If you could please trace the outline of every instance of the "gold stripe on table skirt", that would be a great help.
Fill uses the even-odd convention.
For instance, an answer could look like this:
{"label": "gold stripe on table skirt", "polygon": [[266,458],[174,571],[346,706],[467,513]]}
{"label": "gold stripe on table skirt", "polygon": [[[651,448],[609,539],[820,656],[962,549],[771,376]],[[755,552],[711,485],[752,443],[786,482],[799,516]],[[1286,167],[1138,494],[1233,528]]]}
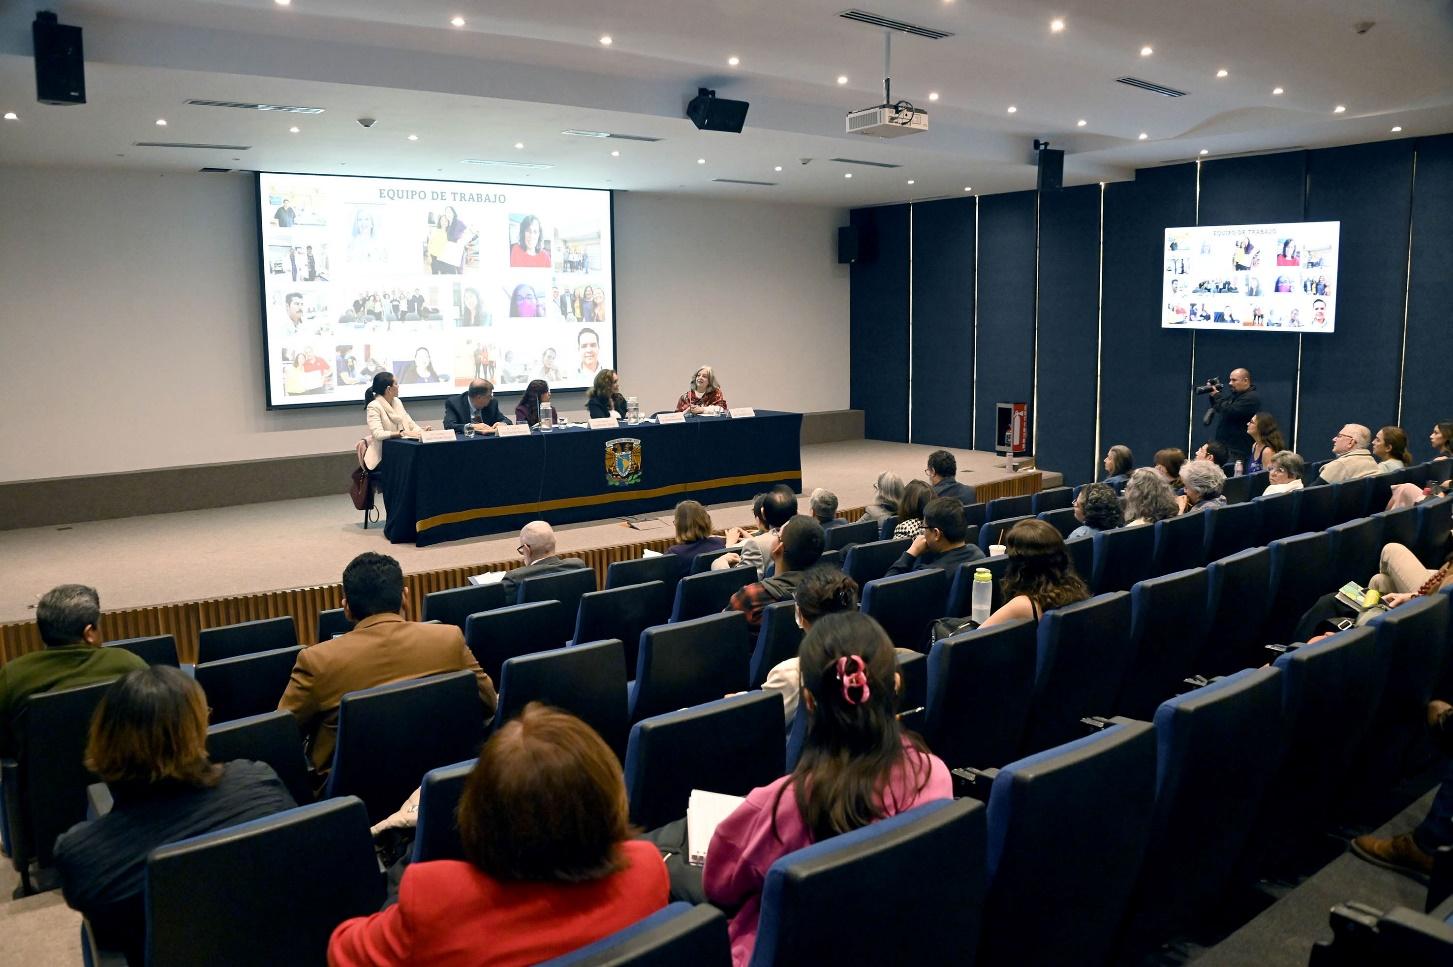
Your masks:
{"label": "gold stripe on table skirt", "polygon": [[801,477],[801,470],[793,470],[725,477],[676,484],[645,490],[635,490],[557,499],[547,501],[478,508],[436,515],[416,522],[416,532],[422,532],[439,526],[494,517],[540,512],[568,508],[602,505],[634,500],[647,499],[679,493],[684,494],[726,487],[762,483],[774,483]]}

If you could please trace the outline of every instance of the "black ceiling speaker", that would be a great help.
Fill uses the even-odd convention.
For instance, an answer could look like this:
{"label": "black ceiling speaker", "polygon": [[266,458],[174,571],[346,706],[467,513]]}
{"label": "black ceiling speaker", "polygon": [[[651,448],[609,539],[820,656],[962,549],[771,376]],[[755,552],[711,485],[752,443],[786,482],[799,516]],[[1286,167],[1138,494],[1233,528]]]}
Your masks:
{"label": "black ceiling speaker", "polygon": [[749,106],[748,102],[718,98],[715,91],[699,87],[697,96],[690,101],[687,107],[687,116],[698,129],[738,133],[742,131]]}
{"label": "black ceiling speaker", "polygon": [[1037,189],[1041,191],[1054,191],[1062,189],[1064,157],[1065,151],[1056,149],[1052,149],[1046,146],[1038,149],[1037,155],[1038,169]]}
{"label": "black ceiling speaker", "polygon": [[57,105],[86,103],[81,27],[60,25],[56,14],[46,11],[37,12],[33,25],[34,60],[38,100],[43,103]]}

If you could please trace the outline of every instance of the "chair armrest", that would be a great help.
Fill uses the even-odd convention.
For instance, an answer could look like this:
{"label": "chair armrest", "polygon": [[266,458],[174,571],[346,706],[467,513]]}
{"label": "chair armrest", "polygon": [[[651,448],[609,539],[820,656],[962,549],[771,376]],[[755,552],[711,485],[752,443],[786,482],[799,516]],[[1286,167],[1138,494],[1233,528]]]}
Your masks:
{"label": "chair armrest", "polygon": [[34,849],[26,811],[21,797],[20,780],[20,766],[16,759],[0,759],[0,792],[3,796],[3,805],[0,810],[5,822],[5,843],[11,858],[17,869],[26,869],[34,856]]}
{"label": "chair armrest", "polygon": [[81,942],[84,967],[127,967],[128,962],[123,951],[104,948],[98,944],[88,921],[83,920],[81,927]]}
{"label": "chair armrest", "polygon": [[951,769],[951,777],[954,799],[970,798],[987,803],[993,781],[1000,771],[996,768],[978,769],[965,767]]}
{"label": "chair armrest", "polygon": [[87,798],[87,820],[93,820],[109,814],[113,807],[114,801],[108,786],[104,783],[94,783],[87,786],[86,792]]}

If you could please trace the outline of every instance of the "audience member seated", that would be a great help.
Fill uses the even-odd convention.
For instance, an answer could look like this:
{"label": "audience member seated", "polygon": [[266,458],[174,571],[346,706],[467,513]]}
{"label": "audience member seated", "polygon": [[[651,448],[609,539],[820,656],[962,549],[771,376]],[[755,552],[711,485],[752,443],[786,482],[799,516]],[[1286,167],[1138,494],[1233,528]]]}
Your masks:
{"label": "audience member seated", "polygon": [[874,496],[865,509],[864,518],[880,521],[896,514],[904,489],[904,483],[896,473],[885,471],[878,476],[874,488]]}
{"label": "audience member seated", "polygon": [[1443,847],[1453,846],[1453,706],[1446,701],[1434,699],[1427,708],[1426,719],[1434,742],[1445,757],[1442,782],[1424,819],[1411,833],[1382,837],[1369,834],[1356,837],[1351,843],[1351,851],[1356,855],[1381,867],[1412,875],[1422,882],[1434,872],[1434,853]]}
{"label": "audience member seated", "polygon": [[957,467],[955,455],[945,450],[937,450],[929,455],[926,470],[929,482],[935,496],[956,498],[964,505],[975,503],[975,489],[971,486],[959,483],[956,479]]}
{"label": "audience member seated", "polygon": [[1373,475],[1380,472],[1379,465],[1368,450],[1372,435],[1366,426],[1355,424],[1347,424],[1332,438],[1332,449],[1336,458],[1322,467],[1319,476],[1322,482],[1331,484]]}
{"label": "audience member seated", "polygon": [[[858,610],[859,604],[859,590],[855,581],[837,568],[823,566],[810,569],[799,584],[795,597],[795,613],[797,626],[805,632],[824,615]],[[786,722],[790,724],[794,719],[798,708],[801,685],[799,658],[795,656],[779,663],[772,668],[763,683],[762,689],[779,692],[783,697]]]}
{"label": "audience member seated", "polygon": [[1157,470],[1149,468],[1139,468],[1131,474],[1123,494],[1123,514],[1126,526],[1144,525],[1177,516],[1180,509],[1174,492],[1168,482]]}
{"label": "audience member seated", "polygon": [[338,967],[399,964],[524,965],[549,960],[629,926],[667,905],[669,886],[664,863],[653,845],[631,837],[622,769],[614,754],[591,728],[573,716],[533,702],[487,741],[462,793],[456,816],[466,860],[439,860],[409,865],[403,875],[397,903],[371,916],[349,919],[334,929],[327,960]]}
{"label": "audience member seated", "polygon": [[[804,702],[811,716],[801,755],[792,773],[751,792],[743,803],[719,825],[711,841],[703,870],[703,886],[706,900],[732,913],[729,929],[734,964],[743,965],[750,961],[756,938],[763,885],[770,865],[787,853],[869,824],[927,802],[952,798],[949,769],[914,736],[902,730],[895,716],[896,653],[878,623],[859,612],[826,615],[806,634],[799,653]],[[844,929],[850,928],[854,911],[844,910]]]}
{"label": "audience member seated", "polygon": [[927,568],[936,568],[946,571],[950,582],[961,564],[983,559],[984,555],[977,545],[966,544],[967,526],[963,505],[954,497],[935,497],[926,504],[923,514],[923,527],[910,546],[888,569],[887,574],[894,575]]}
{"label": "audience member seated", "polygon": [[823,488],[817,488],[812,491],[809,500],[809,504],[812,515],[825,531],[849,522],[845,519],[837,516],[839,501],[835,494]]}
{"label": "audience member seated", "polygon": [[1008,560],[1001,587],[1004,604],[984,622],[983,627],[1021,619],[1039,620],[1045,611],[1087,599],[1091,596],[1085,582],[1076,572],[1069,558],[1064,541],[1057,528],[1045,521],[1034,519],[1019,522],[1008,531],[1004,538]]}
{"label": "audience member seated", "polygon": [[667,548],[666,553],[681,557],[689,565],[700,553],[724,549],[725,538],[712,536],[712,520],[709,513],[702,504],[694,500],[685,500],[677,504],[674,515],[675,532],[678,543]]}
{"label": "audience member seated", "polygon": [[21,655],[0,666],[0,757],[16,757],[20,746],[19,726],[30,695],[76,687],[108,680],[147,666],[141,658],[125,649],[101,647],[103,639],[99,626],[101,618],[98,594],[94,588],[78,584],[56,586],[42,596],[36,607],[37,628],[44,646],[42,650]]}
{"label": "audience member seated", "polygon": [[1210,460],[1193,460],[1184,464],[1181,469],[1181,480],[1184,492],[1179,499],[1183,513],[1203,510],[1210,505],[1226,505],[1226,499],[1222,493],[1226,477],[1222,469]]}
{"label": "audience member seated", "polygon": [[702,366],[694,373],[690,387],[678,400],[675,409],[679,412],[687,412],[695,415],[723,413],[730,409],[711,366]]}
{"label": "audience member seated", "polygon": [[590,419],[605,418],[624,419],[626,415],[627,401],[621,393],[619,375],[612,369],[601,369],[596,375],[587,402],[587,412]]}
{"label": "audience member seated", "polygon": [[1117,494],[1123,493],[1134,466],[1133,454],[1128,446],[1117,444],[1109,448],[1102,462],[1107,475],[1103,483],[1113,488]]}
{"label": "audience member seated", "polygon": [[1305,463],[1301,456],[1289,450],[1283,450],[1274,456],[1267,467],[1269,483],[1261,496],[1270,496],[1304,488],[1303,478],[1305,473]]}
{"label": "audience member seated", "polygon": [[339,703],[344,694],[382,684],[467,669],[475,674],[486,714],[493,714],[497,699],[493,683],[469,650],[460,629],[454,625],[414,623],[403,618],[408,596],[399,564],[393,558],[369,551],[354,557],[341,576],[344,615],[356,624],[350,632],[313,645],[300,652],[278,708],[296,716],[314,769],[321,776],[330,769],[336,738]]}
{"label": "audience member seated", "polygon": [[1178,448],[1165,448],[1156,452],[1154,459],[1154,467],[1174,489],[1179,487],[1179,475],[1180,469],[1187,459],[1186,454]]}
{"label": "audience member seated", "polygon": [[[1453,579],[1448,561],[1437,570],[1425,568],[1415,554],[1401,543],[1390,543],[1385,545],[1380,555],[1379,572],[1369,580],[1368,586],[1382,593],[1384,602],[1393,607],[1407,598],[1423,594],[1435,593]],[[1389,600],[1394,596],[1401,598],[1396,602]]]}
{"label": "audience member seated", "polygon": [[[145,869],[148,854],[159,846],[273,814],[296,804],[270,765],[241,759],[220,765],[210,763],[205,748],[208,711],[204,692],[189,675],[166,665],[133,670],[110,687],[100,701],[92,721],[85,762],[110,788],[114,804],[109,814],[74,826],[57,840],[55,854],[66,902],[90,921],[99,946],[124,951],[133,965],[145,963]],[[186,910],[165,911],[167,916],[187,916]]]}
{"label": "audience member seated", "polygon": [[907,482],[897,510],[899,519],[891,536],[895,539],[907,537],[917,537],[924,528],[923,517],[924,509],[929,500],[934,497],[931,487],[923,481],[917,479]]}
{"label": "audience member seated", "polygon": [[1429,436],[1430,445],[1435,451],[1433,459],[1453,456],[1453,420],[1437,422]]}
{"label": "audience member seated", "polygon": [[445,400],[444,428],[462,432],[469,426],[473,426],[476,433],[493,434],[500,423],[508,425],[512,422],[501,414],[498,403],[494,396],[494,384],[487,379],[477,378],[471,381],[466,391]]}
{"label": "audience member seated", "polygon": [[1225,472],[1227,470],[1228,452],[1224,444],[1217,440],[1213,440],[1202,444],[1196,453],[1193,459],[1199,461],[1210,461]]}
{"label": "audience member seated", "polygon": [[806,570],[816,564],[824,549],[825,539],[823,528],[814,518],[803,515],[793,516],[781,529],[780,538],[773,546],[772,555],[774,574],[764,580],[744,586],[735,593],[730,600],[728,610],[742,611],[747,617],[748,629],[754,640],[761,626],[762,611],[768,604],[791,600],[802,581]]}
{"label": "audience member seated", "polygon": [[1114,489],[1104,483],[1092,483],[1081,488],[1073,505],[1076,517],[1081,523],[1068,535],[1069,539],[1088,536],[1100,531],[1123,527],[1124,520],[1119,500]]}
{"label": "audience member seated", "polygon": [[1245,473],[1249,474],[1264,471],[1273,455],[1286,449],[1285,439],[1273,415],[1265,410],[1256,413],[1248,423],[1246,430],[1252,441],[1250,459],[1245,468]]}
{"label": "audience member seated", "polygon": [[763,575],[767,562],[771,560],[773,548],[777,542],[780,528],[797,513],[797,497],[789,485],[779,484],[764,496],[758,521],[763,531],[752,537],[742,528],[729,528],[727,532],[727,546],[738,549],[713,561],[712,568],[718,570],[744,565],[755,568],[759,578]]}
{"label": "audience member seated", "polygon": [[556,552],[556,538],[552,527],[545,521],[538,520],[527,523],[520,531],[517,550],[524,560],[524,564],[507,572],[501,583],[508,599],[513,600],[519,582],[534,577],[587,567],[586,562],[577,558],[560,558]]}
{"label": "audience member seated", "polygon": [[1379,471],[1386,472],[1400,470],[1412,465],[1414,461],[1408,450],[1407,434],[1400,428],[1395,426],[1383,426],[1373,438],[1371,450],[1373,456],[1378,462]]}

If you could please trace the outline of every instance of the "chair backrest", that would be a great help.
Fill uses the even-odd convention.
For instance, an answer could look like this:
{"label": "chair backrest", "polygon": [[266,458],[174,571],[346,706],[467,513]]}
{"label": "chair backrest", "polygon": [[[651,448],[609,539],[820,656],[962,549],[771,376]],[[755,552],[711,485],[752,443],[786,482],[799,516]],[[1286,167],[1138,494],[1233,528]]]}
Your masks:
{"label": "chair backrest", "polygon": [[1449,629],[1450,597],[1442,594],[1432,594],[1409,601],[1371,620],[1369,624],[1377,629],[1376,647],[1388,654],[1388,671],[1378,712],[1363,744],[1364,758],[1375,767],[1374,771],[1393,779],[1415,764],[1408,760],[1426,728],[1426,710],[1445,666]]}
{"label": "chair backrest", "polygon": [[1155,532],[1153,527],[1141,525],[1096,532],[1093,536],[1093,564],[1089,584],[1095,593],[1124,590],[1154,574],[1154,558]]}
{"label": "chair backrest", "polygon": [[1180,692],[1183,679],[1199,671],[1193,666],[1204,642],[1208,576],[1204,567],[1177,572],[1140,582],[1131,588],[1131,636],[1135,644],[1135,656],[1128,671],[1115,707],[1117,714],[1148,721],[1161,703]]}
{"label": "chair backrest", "polygon": [[900,520],[899,515],[888,515],[881,520],[880,523],[878,536],[880,540],[884,540],[891,539],[894,531]]}
{"label": "chair backrest", "polygon": [[1419,505],[1415,504],[1392,511],[1384,511],[1379,514],[1383,520],[1383,532],[1385,543],[1400,543],[1416,553],[1418,530]]}
{"label": "chair backrest", "polygon": [[674,554],[665,554],[657,557],[644,558],[615,562],[608,565],[606,577],[606,589],[658,580],[662,581],[673,596],[677,581],[683,576],[683,560]]}
{"label": "chair backrest", "polygon": [[427,678],[392,683],[345,694],[339,704],[337,741],[325,793],[326,797],[356,795],[366,804],[371,824],[397,811],[430,769],[476,756],[484,733],[483,709],[474,673],[466,670]]}
{"label": "chair backrest", "polygon": [[1258,473],[1247,475],[1251,481],[1250,499],[1254,499],[1261,496],[1270,484],[1270,476],[1269,471],[1264,470]]}
{"label": "chair backrest", "polygon": [[927,703],[927,689],[928,663],[926,654],[914,652],[895,651],[895,660],[900,682],[900,688],[896,703],[896,709],[903,727],[919,733],[922,727],[922,711]]}
{"label": "chair backrest", "polygon": [[1148,837],[1156,771],[1154,730],[1148,723],[1116,718],[1104,731],[1007,765],[993,780],[988,803],[988,866],[990,879],[980,957],[981,964],[1105,964],[1129,902]]}
{"label": "chair backrest", "polygon": [[[973,961],[980,934],[985,887],[985,807],[972,799],[935,801],[785,855],[769,867],[763,888],[757,938],[750,965],[800,964],[967,964]],[[843,911],[861,907],[865,885],[894,883],[891,890],[873,891],[873,914],[845,923]]]}
{"label": "chair backrest", "polygon": [[987,521],[987,504],[980,502],[963,504],[966,525],[982,527]]}
{"label": "chair backrest", "polygon": [[540,601],[558,600],[563,606],[568,626],[565,631],[567,639],[574,626],[580,600],[583,595],[597,590],[595,571],[589,567],[582,567],[525,579],[517,584],[516,604],[525,604]]}
{"label": "chair backrest", "polygon": [[1298,535],[1273,542],[1269,547],[1271,564],[1269,601],[1273,602],[1263,626],[1263,641],[1273,644],[1288,644],[1293,641],[1295,628],[1304,612],[1323,594],[1329,591],[1326,565],[1332,541],[1326,531]]}
{"label": "chair backrest", "polygon": [[1134,656],[1134,642],[1130,635],[1130,594],[1117,591],[1046,612],[1039,622],[1034,690],[1021,750],[1026,755],[1069,741],[1082,734],[1081,717],[1111,715],[1128,668]]}
{"label": "chair backrest", "polygon": [[688,963],[694,967],[731,967],[731,956],[726,919],[720,911],[707,904],[698,905],[677,901],[627,928],[563,956],[543,962],[539,967],[674,967]]}
{"label": "chair backrest", "polygon": [[681,622],[648,628],[641,635],[638,672],[630,690],[630,721],[634,723],[648,717],[699,704],[747,688],[749,647],[746,617],[742,612],[729,611]]}
{"label": "chair backrest", "polygon": [[1203,511],[1176,516],[1155,523],[1154,571],[1161,574],[1201,566],[1205,563],[1205,537],[1207,514]]}
{"label": "chair backrest", "polygon": [[869,581],[883,577],[889,568],[908,548],[912,542],[909,538],[878,540],[857,544],[848,550],[841,569],[861,587]]}
{"label": "chair backrest", "polygon": [[1016,756],[1028,712],[1034,684],[1037,624],[1026,619],[962,633],[934,643],[928,657],[927,703],[922,734],[932,750],[951,767],[998,768]]}
{"label": "chair backrest", "polygon": [[1374,488],[1382,474],[1354,479],[1332,485],[1336,495],[1336,518],[1338,522],[1350,521],[1364,516],[1368,513],[1369,505]]}
{"label": "chair backrest", "polygon": [[559,601],[550,600],[507,606],[469,616],[465,625],[466,645],[492,680],[498,681],[503,663],[510,658],[561,647],[569,636],[574,615]]}
{"label": "chair backrest", "polygon": [[1443,964],[1453,958],[1453,920],[1442,907],[1424,914],[1400,905],[1382,912],[1357,902],[1335,904],[1330,911],[1330,940],[1318,940],[1313,944],[1308,963],[1309,967],[1344,967],[1367,964]]}
{"label": "chair backrest", "polygon": [[261,619],[218,627],[201,629],[198,634],[198,648],[197,663],[210,662],[265,651],[296,646],[298,642],[295,623],[291,617]]}
{"label": "chair backrest", "polygon": [[1262,508],[1261,528],[1257,543],[1266,545],[1273,541],[1296,533],[1300,512],[1301,490],[1294,490],[1269,496],[1258,497],[1256,501]]}
{"label": "chair backrest", "polygon": [[925,568],[903,574],[886,577],[870,582],[862,588],[860,610],[876,619],[896,646],[926,652],[928,648],[929,629],[933,621],[946,614],[947,574],[938,568]]}
{"label": "chair backrest", "polygon": [[501,582],[487,585],[470,586],[429,593],[424,596],[423,621],[437,620],[442,623],[456,625],[462,632],[470,615],[506,606],[506,592]]}
{"label": "chair backrest", "polygon": [[1252,480],[1250,476],[1243,475],[1241,476],[1228,476],[1223,486],[1222,493],[1226,498],[1228,505],[1240,504],[1249,501],[1252,496]]}
{"label": "chair backrest", "polygon": [[499,699],[493,726],[499,727],[520,713],[530,701],[538,701],[571,713],[589,724],[621,758],[624,754],[628,728],[626,684],[622,642],[617,638],[592,642],[510,658],[504,663],[499,683]]}
{"label": "chair backrest", "polygon": [[1279,761],[1283,728],[1281,672],[1274,668],[1247,669],[1207,686],[1170,699],[1155,710],[1154,721],[1158,760],[1156,794],[1144,867],[1141,872],[1129,930],[1129,943],[1138,951],[1153,947],[1185,927],[1196,913],[1212,907],[1224,893],[1236,863],[1251,836],[1265,789]]}
{"label": "chair backrest", "polygon": [[20,737],[19,774],[19,796],[23,815],[8,819],[13,824],[19,822],[30,834],[10,843],[12,859],[36,858],[42,867],[51,865],[55,838],[86,817],[86,787],[97,780],[83,762],[92,715],[112,681],[106,681],[74,688],[31,695],[21,713],[16,727]]}
{"label": "chair backrest", "polygon": [[313,800],[313,788],[308,772],[308,765],[296,720],[288,711],[272,711],[210,726],[207,731],[206,746],[209,757],[216,763],[243,759],[263,762],[272,768],[287,788],[296,803],[303,804]]}
{"label": "chair backrest", "polygon": [[1329,590],[1351,580],[1365,586],[1370,575],[1378,573],[1380,556],[1383,543],[1384,517],[1363,517],[1332,526],[1327,532],[1330,538],[1329,568],[1324,573]]}
{"label": "chair backrest", "polygon": [[150,666],[166,665],[172,667],[180,667],[175,636],[170,634],[129,638],[105,643],[105,647],[120,648],[131,652],[142,658]]}
{"label": "chair backrest", "polygon": [[455,814],[466,780],[476,764],[476,758],[435,768],[426,773],[421,782],[417,823],[411,862],[415,863],[443,859],[463,860],[464,854]]}
{"label": "chair backrest", "polygon": [[1007,570],[1008,555],[993,555],[974,561],[960,564],[952,576],[944,615],[955,617],[968,617],[972,608],[972,588],[975,571],[980,568],[989,569],[992,579],[991,610],[996,610],[1004,604],[1001,582]]}
{"label": "chair backrest", "polygon": [[291,646],[199,664],[194,667],[194,677],[205,693],[211,713],[211,721],[219,723],[276,710],[289,681],[302,646]]}
{"label": "chair backrest", "polygon": [[1033,507],[1035,495],[1028,495],[1009,496],[992,499],[986,502],[985,512],[986,520],[990,522],[1016,517],[1033,516],[1036,512]]}
{"label": "chair backrest", "polygon": [[711,570],[714,561],[733,551],[729,549],[724,549],[701,552],[689,560],[688,574],[697,574]]}
{"label": "chair backrest", "polygon": [[750,658],[748,687],[753,689],[760,688],[773,667],[786,660],[797,656],[803,633],[796,623],[796,605],[794,601],[783,601],[767,605],[762,611],[760,629]]}
{"label": "chair backrest", "polygon": [[990,545],[1003,543],[1003,535],[1016,524],[1023,520],[1034,519],[1027,514],[995,520],[991,520],[980,527],[978,538],[978,545],[987,555]]}
{"label": "chair backrest", "polygon": [[[1337,492],[1329,484],[1301,488],[1296,532],[1321,531],[1338,522],[1336,518],[1337,506]],[[1312,475],[1309,469],[1307,479],[1311,479]]]}
{"label": "chair backrest", "polygon": [[1447,554],[1450,531],[1453,526],[1453,495],[1426,499],[1417,504],[1418,516],[1418,533],[1417,546],[1412,548],[1426,566],[1439,567]]}
{"label": "chair backrest", "polygon": [[651,717],[636,723],[631,730],[624,770],[632,824],[644,829],[652,829],[685,816],[690,790],[694,789],[744,796],[754,788],[768,784],[783,774],[785,731],[782,697],[778,692],[754,691]]}
{"label": "chair backrest", "polygon": [[878,523],[870,518],[863,518],[858,521],[826,530],[827,549],[841,549],[850,544],[861,544],[876,541],[878,530]]}
{"label": "chair backrest", "polygon": [[1031,510],[1033,514],[1040,515],[1046,512],[1072,507],[1073,499],[1073,488],[1066,486],[1062,486],[1039,491],[1033,495]]}
{"label": "chair backrest", "polygon": [[1194,662],[1198,674],[1216,675],[1266,663],[1259,634],[1272,602],[1270,591],[1270,550],[1265,547],[1254,547],[1207,564],[1206,624],[1202,650]]}
{"label": "chair backrest", "polygon": [[1093,535],[1087,535],[1065,541],[1066,552],[1075,571],[1088,585],[1093,571]]}
{"label": "chair backrest", "polygon": [[352,630],[355,623],[349,619],[342,608],[321,610],[318,614],[315,642],[321,642],[330,640],[334,637]]}
{"label": "chair backrest", "polygon": [[160,847],[149,856],[146,870],[147,964],[156,967],[204,963],[255,964],[323,963],[332,930],[345,919],[375,912],[385,898],[364,804],[349,796],[292,809],[264,818]]}
{"label": "chair backrest", "polygon": [[755,569],[749,566],[740,566],[724,570],[711,571],[682,578],[676,587],[675,597],[670,620],[674,622],[685,621],[722,611],[729,603],[732,596],[743,587],[758,580]]}
{"label": "chair backrest", "polygon": [[815,566],[834,568],[841,570],[843,562],[843,557],[844,551],[841,549],[829,549],[822,552]]}
{"label": "chair backrest", "polygon": [[1260,535],[1260,523],[1261,505],[1253,502],[1206,508],[1202,513],[1207,516],[1204,538],[1205,546],[1204,560],[1209,561],[1216,560],[1255,545]]}
{"label": "chair backrest", "polygon": [[1076,529],[1080,523],[1075,514],[1075,509],[1071,506],[1037,512],[1037,517],[1055,527],[1060,531],[1062,537],[1066,537]]}
{"label": "chair backrest", "polygon": [[627,585],[584,594],[580,599],[572,641],[577,643],[599,641],[615,638],[623,642],[623,665],[627,680],[635,677],[637,651],[641,633],[645,628],[666,622],[671,608],[671,593],[664,582],[655,580],[635,585]]}

